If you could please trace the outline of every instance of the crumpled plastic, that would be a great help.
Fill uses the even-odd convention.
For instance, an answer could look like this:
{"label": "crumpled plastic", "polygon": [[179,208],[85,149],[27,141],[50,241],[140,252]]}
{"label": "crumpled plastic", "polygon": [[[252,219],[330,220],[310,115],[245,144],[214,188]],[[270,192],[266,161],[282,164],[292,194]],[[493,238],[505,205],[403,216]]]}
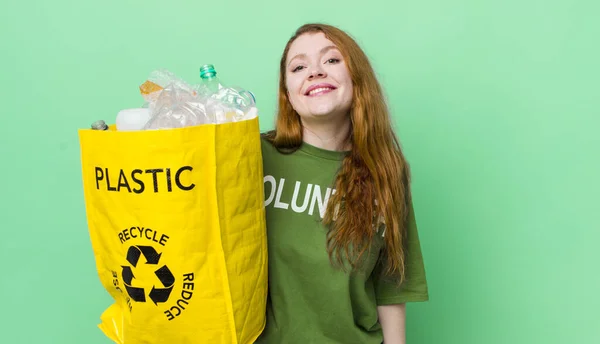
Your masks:
{"label": "crumpled plastic", "polygon": [[239,87],[223,87],[217,92],[210,95],[201,84],[191,85],[167,70],[161,69],[152,72],[149,77],[140,87],[140,92],[145,101],[144,107],[148,108],[150,112],[150,119],[144,127],[145,130],[154,129],[180,128],[205,124],[217,124],[241,121],[255,118],[258,113],[255,103],[255,98],[251,92]]}

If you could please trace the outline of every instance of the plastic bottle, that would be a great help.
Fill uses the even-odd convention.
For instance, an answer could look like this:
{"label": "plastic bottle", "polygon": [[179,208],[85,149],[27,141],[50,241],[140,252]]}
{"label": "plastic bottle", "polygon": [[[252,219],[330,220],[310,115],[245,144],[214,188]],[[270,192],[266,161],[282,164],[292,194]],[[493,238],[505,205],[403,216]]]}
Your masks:
{"label": "plastic bottle", "polygon": [[198,92],[211,99],[207,104],[207,111],[211,117],[216,119],[217,123],[221,123],[240,120],[249,113],[253,115],[252,111],[255,107],[256,100],[253,94],[249,91],[239,87],[227,86],[217,77],[217,73],[213,64],[205,64],[200,69],[201,83]]}
{"label": "plastic bottle", "polygon": [[201,84],[201,92],[208,96],[218,93],[224,87],[217,76],[217,72],[212,64],[206,64],[200,68],[200,77],[202,81]]}
{"label": "plastic bottle", "polygon": [[94,130],[108,130],[108,127],[104,120],[100,120],[96,121],[91,124],[91,128]]}
{"label": "plastic bottle", "polygon": [[[202,82],[201,87],[205,87],[209,92],[211,96],[221,99],[228,97],[232,102],[237,103],[243,102],[245,106],[255,105],[256,101],[254,94],[247,90],[237,87],[226,87],[217,76],[217,72],[212,64],[205,64],[200,69],[200,75]],[[239,97],[232,98],[232,94]],[[223,88],[228,88],[228,90],[222,91]]]}

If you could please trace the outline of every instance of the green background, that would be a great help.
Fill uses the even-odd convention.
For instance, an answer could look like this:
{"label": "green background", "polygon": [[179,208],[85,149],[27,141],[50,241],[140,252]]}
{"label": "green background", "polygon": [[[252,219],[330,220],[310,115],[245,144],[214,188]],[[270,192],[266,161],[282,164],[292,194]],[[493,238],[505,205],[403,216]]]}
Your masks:
{"label": "green background", "polygon": [[600,109],[599,1],[499,1],[449,0],[338,2],[307,1],[286,3],[273,0],[259,2],[143,1],[33,1],[0,4],[2,141],[0,269],[0,343],[110,343],[96,327],[103,310],[112,302],[97,277],[85,219],[77,131],[98,119],[112,120],[120,109],[142,105],[138,87],[153,69],[166,68],[194,83],[200,64],[214,63],[222,80],[249,88],[257,95],[263,130],[272,126],[275,107],[279,58],[285,43],[296,28],[305,22],[322,21],[339,26],[353,35],[369,55],[388,96],[395,124],[412,167],[415,204],[430,284],[431,301],[408,306],[408,344],[600,343],[600,281],[599,274],[600,208],[599,196]]}

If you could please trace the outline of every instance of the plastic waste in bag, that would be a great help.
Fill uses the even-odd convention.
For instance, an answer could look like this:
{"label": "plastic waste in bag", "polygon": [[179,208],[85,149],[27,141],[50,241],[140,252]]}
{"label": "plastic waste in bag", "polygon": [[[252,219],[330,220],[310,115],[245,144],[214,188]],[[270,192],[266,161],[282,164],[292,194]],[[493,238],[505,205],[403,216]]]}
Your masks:
{"label": "plastic waste in bag", "polygon": [[163,84],[168,84],[158,91],[158,95],[152,103],[152,97],[148,97],[150,100],[151,118],[143,129],[155,129],[178,128],[206,124],[217,124],[251,119],[257,116],[255,97],[251,92],[237,86],[227,87],[217,76],[216,68],[211,63],[200,67],[200,85],[190,85],[170,73],[163,71],[153,73],[153,80]]}
{"label": "plastic waste in bag", "polygon": [[92,129],[80,130],[80,140],[83,186],[90,237],[99,278],[114,301],[102,314],[99,326],[103,333],[116,344],[173,344],[196,343],[225,344],[253,344],[265,327],[268,280],[268,262],[264,207],[263,174],[259,125],[255,100],[250,92],[218,82],[208,87],[201,81],[195,85],[187,83],[166,70],[152,72],[139,89],[145,103],[142,108],[125,109],[118,112],[115,125],[108,125],[102,120],[92,123]]}
{"label": "plastic waste in bag", "polygon": [[169,71],[164,69],[155,70],[149,76],[139,87],[144,103],[141,108],[127,109],[121,110],[117,115],[116,129],[120,131],[127,130],[148,130],[178,128],[207,124],[219,124],[253,119],[257,116],[256,99],[251,92],[241,87],[225,85],[218,77],[214,65],[208,64],[200,67],[200,84],[189,84]]}

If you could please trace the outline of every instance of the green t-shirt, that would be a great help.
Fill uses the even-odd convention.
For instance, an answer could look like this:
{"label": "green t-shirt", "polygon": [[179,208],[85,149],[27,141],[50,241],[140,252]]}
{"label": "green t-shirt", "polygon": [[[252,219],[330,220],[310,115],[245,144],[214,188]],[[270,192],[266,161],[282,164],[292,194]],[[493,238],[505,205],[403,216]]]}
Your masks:
{"label": "green t-shirt", "polygon": [[334,179],[345,153],[325,150],[306,144],[290,155],[280,153],[263,138],[264,183],[269,257],[269,296],[267,304],[267,322],[265,330],[256,343],[262,344],[327,343],[382,343],[383,337],[377,314],[377,305],[422,301],[428,300],[428,291],[418,235],[412,212],[408,235],[407,280],[399,288],[396,281],[380,277],[376,267],[384,243],[382,235],[376,235],[371,249],[359,270],[345,272],[331,265],[326,248],[326,229],[321,223],[328,199],[332,192]]}

